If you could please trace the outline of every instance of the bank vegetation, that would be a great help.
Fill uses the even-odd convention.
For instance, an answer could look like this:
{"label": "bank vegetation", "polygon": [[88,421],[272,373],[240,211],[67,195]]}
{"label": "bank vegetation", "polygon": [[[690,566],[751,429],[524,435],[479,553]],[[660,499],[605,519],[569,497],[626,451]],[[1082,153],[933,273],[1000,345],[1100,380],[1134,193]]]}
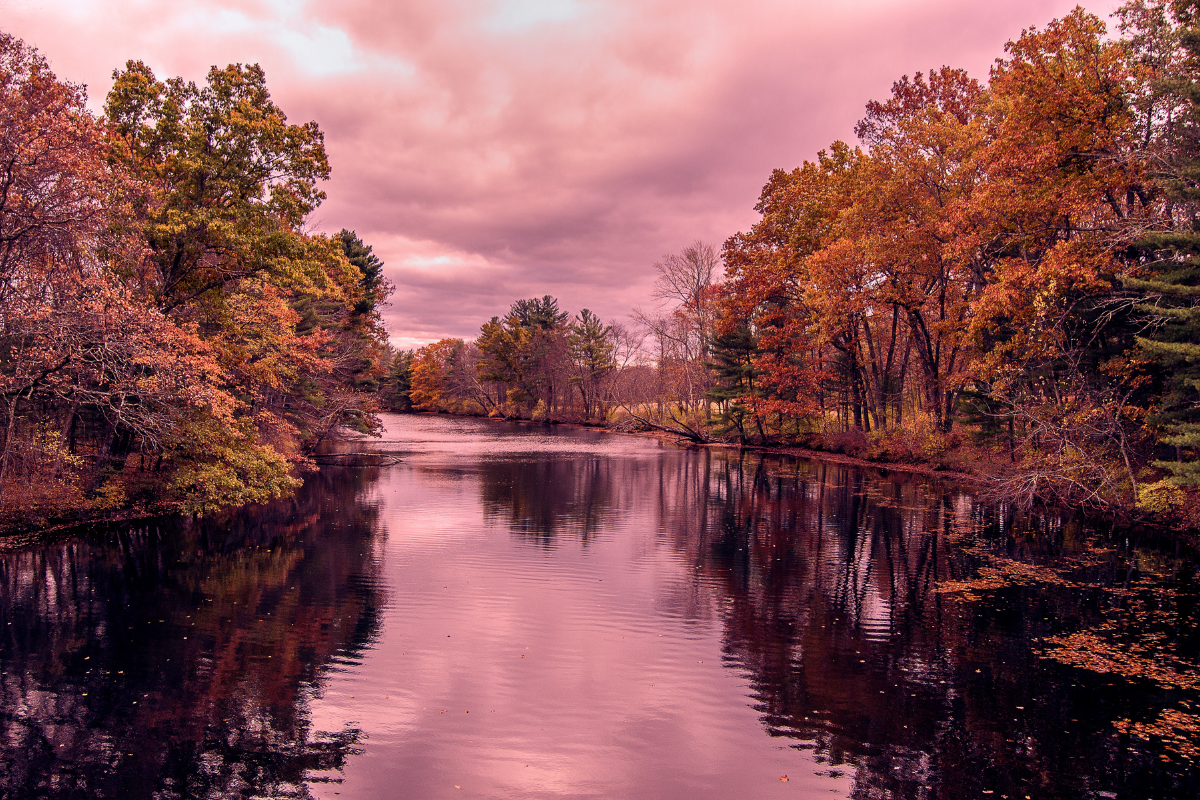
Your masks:
{"label": "bank vegetation", "polygon": [[317,184],[330,174],[321,133],[314,123],[292,124],[271,100],[259,66],[213,67],[202,86],[176,78],[161,79],[139,61],[118,70],[99,117],[88,111],[84,88],[56,78],[42,55],[11,35],[0,36],[0,528],[25,527],[110,513],[196,512],[282,496],[297,486],[313,446],[339,428],[377,429],[376,394],[387,354],[378,308],[388,292],[379,261],[350,230],[330,237],[304,232],[305,219],[324,198]]}
{"label": "bank vegetation", "polygon": [[1050,502],[1090,511],[1193,527],[1200,525],[1200,23],[1198,3],[1134,0],[1116,11],[1116,37],[1082,8],[1010,42],[984,82],[949,66],[899,79],[888,98],[868,103],[853,143],[837,142],[791,171],[775,170],[756,205],[760,220],[716,249],[698,242],[658,261],[654,294],[628,325],[602,324],[589,310],[568,314],[552,296],[523,300],[484,323],[474,341],[450,339],[392,356],[384,391],[388,406],[538,420],[583,421],[664,431],[685,440],[814,447],[884,461],[916,462],[985,475],[997,497],[1024,504]]}

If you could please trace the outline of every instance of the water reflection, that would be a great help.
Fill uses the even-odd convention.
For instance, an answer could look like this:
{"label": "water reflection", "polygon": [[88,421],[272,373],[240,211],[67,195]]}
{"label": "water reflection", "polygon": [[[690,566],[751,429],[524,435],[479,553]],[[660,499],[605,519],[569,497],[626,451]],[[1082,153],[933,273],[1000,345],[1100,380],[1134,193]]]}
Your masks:
{"label": "water reflection", "polygon": [[920,477],[727,451],[675,449],[650,440],[488,421],[411,417],[389,419],[389,436],[375,446],[399,459],[393,467],[325,469],[294,502],[197,523],[166,521],[111,530],[0,556],[1,794],[6,797],[412,797],[779,797],[801,795],[864,798],[1195,798],[1200,792],[1188,748],[1200,738],[1187,727],[1200,709],[1200,625],[1193,560],[1180,547],[1108,533],[1062,515],[1021,516],[979,504],[960,489]]}
{"label": "water reflection", "polygon": [[[1158,575],[1173,575],[1172,639],[1194,667],[1197,650],[1196,587],[1187,558],[1126,543],[1099,549],[1081,522],[1048,513],[1027,518],[979,505],[961,491],[911,474],[880,474],[847,467],[704,450],[655,460],[495,461],[477,472],[484,504],[521,535],[592,537],[612,519],[633,516],[656,530],[692,569],[689,582],[661,587],[659,610],[685,619],[720,618],[727,666],[745,672],[766,733],[815,754],[828,776],[852,775],[852,798],[998,797],[1196,797],[1200,791],[1190,760],[1165,757],[1158,746],[1119,734],[1112,723],[1164,707],[1161,685],[1073,668],[1042,656],[1037,643],[1064,631],[1085,629],[1131,598],[1141,564],[1158,557]],[[949,594],[937,588],[976,577],[992,555],[1035,570],[1038,564],[1067,564],[1073,579],[1027,573],[979,592]]]}
{"label": "water reflection", "polygon": [[361,500],[367,470],[324,473],[291,502],[204,521],[168,520],[100,530],[53,545],[0,556],[0,795],[7,797],[177,797],[308,796],[307,781],[335,775],[357,748],[361,732],[350,725],[328,733],[311,729],[306,707],[321,690],[322,675],[331,663],[356,660],[375,634],[382,598],[377,582],[375,509]]}
{"label": "water reflection", "polygon": [[629,487],[628,471],[633,462],[590,456],[572,458],[551,458],[540,460],[507,458],[484,461],[479,468],[481,502],[488,516],[507,520],[514,532],[535,538],[548,544],[564,529],[586,542],[612,524],[614,511],[621,507],[623,488]]}

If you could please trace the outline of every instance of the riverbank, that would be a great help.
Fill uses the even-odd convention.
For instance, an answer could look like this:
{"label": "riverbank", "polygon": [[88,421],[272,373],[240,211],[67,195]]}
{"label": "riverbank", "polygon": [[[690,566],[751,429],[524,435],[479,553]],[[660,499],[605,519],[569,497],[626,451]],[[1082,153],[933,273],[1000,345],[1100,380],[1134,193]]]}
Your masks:
{"label": "riverbank", "polygon": [[[986,499],[1004,501],[1002,485],[1020,475],[1020,469],[1001,454],[967,443],[951,441],[952,447],[934,450],[928,460],[918,460],[919,451],[909,445],[905,447],[905,461],[883,457],[865,457],[844,450],[850,448],[870,448],[881,455],[896,451],[895,442],[874,445],[863,436],[830,437],[834,450],[794,444],[763,445],[724,441],[691,442],[671,432],[574,421],[532,421],[477,417],[481,419],[594,431],[656,440],[687,448],[701,448],[812,460],[877,471],[907,473],[966,485]],[[83,512],[77,508],[71,517],[46,518],[40,521],[11,517],[0,521],[0,553],[40,542],[45,542],[82,527],[150,519],[164,515],[164,509],[118,508]],[[1129,513],[1097,514],[1091,509],[1084,510],[1087,515],[1125,526],[1143,526],[1183,537],[1193,545],[1200,545],[1200,526],[1185,517],[1189,511],[1194,517],[1200,510],[1185,509],[1178,517],[1163,514]],[[347,432],[346,441],[371,442],[370,438]],[[457,416],[436,412],[414,412],[414,416]],[[344,464],[331,461],[325,466],[367,466],[356,461]]]}
{"label": "riverbank", "polygon": [[[550,421],[537,423],[652,438],[685,447],[734,450],[815,460],[859,468],[910,473],[969,485],[985,500],[1019,505],[1027,509],[1040,504],[1071,508],[1096,519],[1122,526],[1160,529],[1200,547],[1200,493],[1169,486],[1163,481],[1142,487],[1142,501],[1135,505],[1097,502],[1093,496],[1088,504],[1057,503],[1037,495],[1036,483],[1042,476],[1014,461],[1008,453],[976,444],[963,435],[899,432],[888,437],[870,436],[857,432],[829,435],[810,434],[807,447],[797,444],[753,444],[718,440],[697,442],[670,431],[592,423]],[[1162,500],[1164,487],[1175,496],[1169,503]]]}
{"label": "riverbank", "polygon": [[160,512],[155,513],[144,510],[132,509],[103,512],[75,519],[50,522],[40,527],[27,523],[0,527],[0,553],[12,552],[30,546],[50,543],[60,538],[67,538],[88,527],[149,520],[166,516]]}
{"label": "riverbank", "polygon": [[654,439],[684,447],[741,451],[784,456],[821,461],[862,468],[911,473],[965,483],[982,484],[988,480],[987,476],[963,471],[950,470],[927,464],[871,460],[831,451],[811,449],[788,445],[758,445],[719,441],[699,443],[689,442],[667,432],[648,430],[639,431],[623,430],[604,425],[569,422],[531,423],[544,424],[573,429],[588,430]]}

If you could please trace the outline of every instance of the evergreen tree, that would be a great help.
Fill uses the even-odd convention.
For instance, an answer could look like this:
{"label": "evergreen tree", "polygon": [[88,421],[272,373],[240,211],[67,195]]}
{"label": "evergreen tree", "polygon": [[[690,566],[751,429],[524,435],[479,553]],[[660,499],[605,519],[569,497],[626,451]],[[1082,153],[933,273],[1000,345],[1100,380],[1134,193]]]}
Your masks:
{"label": "evergreen tree", "polygon": [[1161,82],[1159,88],[1179,102],[1182,112],[1179,120],[1164,131],[1169,157],[1160,179],[1172,212],[1172,229],[1147,235],[1133,246],[1146,265],[1144,277],[1124,279],[1124,286],[1141,296],[1135,310],[1145,315],[1146,328],[1136,340],[1142,351],[1158,363],[1163,391],[1153,420],[1161,429],[1160,443],[1175,449],[1175,460],[1154,462],[1172,473],[1175,484],[1200,485],[1200,73],[1200,2],[1175,3],[1179,42],[1184,58],[1182,72]]}
{"label": "evergreen tree", "polygon": [[411,397],[412,387],[412,373],[414,354],[413,350],[403,350],[396,353],[390,362],[389,367],[380,389],[380,404],[388,410],[404,413],[410,412],[414,409]]}
{"label": "evergreen tree", "polygon": [[384,263],[372,251],[372,247],[364,243],[354,232],[343,228],[334,238],[340,243],[349,262],[357,269],[361,276],[359,283],[361,294],[357,300],[354,309],[355,314],[362,315],[376,309],[387,293],[386,284],[382,274]]}
{"label": "evergreen tree", "polygon": [[522,327],[546,330],[552,330],[565,325],[570,315],[566,312],[560,312],[557,299],[548,294],[540,298],[524,299],[515,301],[510,308],[510,316],[516,318]]}
{"label": "evergreen tree", "polygon": [[[756,338],[748,325],[744,323],[711,339],[710,350],[713,360],[705,364],[713,373],[716,384],[705,393],[705,398],[720,403],[721,411],[716,421],[718,434],[726,434],[736,430],[740,441],[745,443],[747,439],[746,421],[754,412],[746,403],[747,398],[762,396],[756,385],[757,371],[754,366],[754,357],[758,350]],[[762,436],[761,424],[759,430]]]}
{"label": "evergreen tree", "polygon": [[611,326],[605,326],[595,314],[585,307],[569,327],[568,346],[574,374],[570,378],[570,383],[578,388],[583,404],[585,418],[591,418],[597,407],[600,382],[616,368]]}

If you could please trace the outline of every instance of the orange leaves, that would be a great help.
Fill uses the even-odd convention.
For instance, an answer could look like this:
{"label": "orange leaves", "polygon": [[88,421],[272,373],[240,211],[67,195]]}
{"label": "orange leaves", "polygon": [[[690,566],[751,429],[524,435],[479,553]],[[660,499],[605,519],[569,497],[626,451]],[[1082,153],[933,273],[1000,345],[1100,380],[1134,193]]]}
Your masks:
{"label": "orange leaves", "polygon": [[989,347],[978,367],[984,375],[996,375],[999,368],[1053,359],[1066,346],[1064,324],[1081,299],[1105,295],[1123,268],[1121,252],[1133,231],[1126,219],[1140,212],[1132,199],[1145,196],[1145,167],[1134,155],[1137,144],[1130,107],[1133,71],[1121,44],[1103,41],[1104,25],[1096,18],[1079,9],[1041,30],[1028,30],[1007,48],[1010,57],[995,66],[986,106],[989,141],[977,158],[987,176],[965,211],[977,220],[975,234],[966,242],[984,255],[989,281],[971,324],[975,340]]}
{"label": "orange leaves", "polygon": [[0,32],[0,162],[5,166],[0,178],[0,280],[10,292],[15,284],[35,290],[57,263],[76,262],[85,255],[80,248],[80,237],[95,237],[93,241],[107,243],[106,228],[115,220],[105,201],[117,178],[106,162],[103,129],[86,109],[84,89],[58,81],[40,54],[12,36]]}
{"label": "orange leaves", "polygon": [[[316,125],[292,126],[269,100],[261,68],[236,66],[213,70],[203,89],[174,78],[160,83],[144,65],[132,63],[116,79],[103,123],[89,114],[82,88],[58,81],[36,51],[0,33],[0,231],[0,408],[8,422],[0,431],[0,485],[12,477],[13,455],[46,430],[63,431],[54,441],[79,464],[80,497],[120,473],[132,453],[155,456],[155,503],[168,497],[187,506],[189,493],[202,506],[277,496],[296,485],[287,473],[301,457],[302,436],[318,438],[341,423],[369,430],[371,401],[354,381],[367,384],[383,344],[378,316],[355,308],[363,300],[362,273],[347,260],[339,243],[297,229],[322,196],[315,183],[329,173]],[[382,300],[383,286],[376,284],[372,301]]]}
{"label": "orange leaves", "polygon": [[301,317],[289,303],[290,298],[277,287],[257,280],[241,281],[226,303],[226,328],[221,334],[213,337],[214,345],[221,355],[221,361],[235,377],[237,389],[260,398],[268,390],[287,391],[303,376],[331,371],[331,365],[321,357],[323,347],[329,339],[329,334],[317,328],[307,335],[298,335],[295,329]]}
{"label": "orange leaves", "polygon": [[1067,345],[1066,325],[1081,299],[1106,295],[1121,267],[1120,254],[1147,199],[1145,168],[1136,155],[1130,97],[1139,75],[1123,45],[1103,40],[1104,26],[1098,19],[1078,9],[1042,30],[1030,29],[1009,46],[986,88],[960,70],[946,68],[897,80],[887,101],[871,102],[856,131],[868,152],[839,143],[793,172],[775,171],[761,193],[758,225],[726,242],[727,277],[721,331],[749,322],[762,350],[755,362],[770,403],[837,402],[843,423],[866,426],[887,427],[900,415],[898,396],[909,393],[944,432],[951,426],[957,395],[964,387],[994,378],[1002,367],[1054,360]]}
{"label": "orange leaves", "polygon": [[1136,143],[1129,100],[1133,85],[1125,49],[1118,43],[1103,41],[1104,25],[1078,8],[1065,18],[1051,23],[1044,31],[1030,30],[1008,45],[1009,59],[996,63],[986,107],[989,142],[979,159],[988,177],[972,208],[986,217],[1008,246],[1018,246],[1026,257],[1038,257],[1060,240],[1115,229],[1114,219],[1130,212],[1113,199],[1126,197],[1126,189],[1145,182],[1141,166],[1129,156]]}
{"label": "orange leaves", "polygon": [[416,350],[413,358],[411,399],[414,407],[423,410],[441,410],[446,400],[447,379],[455,352],[463,347],[463,341],[458,339],[444,339]]}

